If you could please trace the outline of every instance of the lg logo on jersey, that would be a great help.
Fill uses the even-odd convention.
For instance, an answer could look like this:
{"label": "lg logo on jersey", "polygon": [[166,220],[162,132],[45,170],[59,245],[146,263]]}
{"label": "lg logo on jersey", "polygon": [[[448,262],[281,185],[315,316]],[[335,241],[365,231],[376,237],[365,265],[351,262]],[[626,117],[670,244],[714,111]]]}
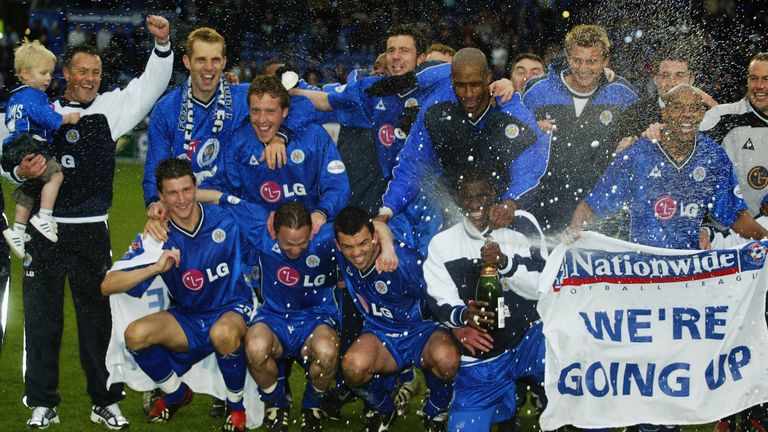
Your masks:
{"label": "lg logo on jersey", "polygon": [[305,196],[307,195],[305,186],[299,182],[292,185],[285,184],[281,186],[275,182],[271,181],[266,181],[259,188],[260,194],[265,201],[272,203],[278,202],[283,197],[287,199],[296,196]]}
{"label": "lg logo on jersey", "polygon": [[653,205],[654,214],[657,219],[661,221],[667,221],[672,219],[676,213],[679,204],[680,209],[680,216],[683,217],[694,218],[698,216],[699,206],[697,203],[693,203],[685,204],[686,203],[676,201],[673,197],[667,195],[660,198]]}
{"label": "lg logo on jersey", "polygon": [[227,277],[230,273],[227,263],[219,263],[214,270],[210,268],[205,269],[205,275],[200,271],[196,269],[190,269],[183,273],[182,280],[184,286],[193,291],[198,291],[204,287],[206,276],[209,282],[213,282],[221,277]]}
{"label": "lg logo on jersey", "polygon": [[75,160],[73,156],[71,155],[63,155],[61,158],[61,165],[66,168],[75,168]]}
{"label": "lg logo on jersey", "polygon": [[[288,286],[294,286],[301,280],[301,276],[298,271],[288,266],[283,266],[278,268],[276,274],[278,280]],[[322,274],[314,276],[314,279],[309,275],[304,275],[303,282],[303,287],[312,287],[323,286],[326,280],[326,276]]]}

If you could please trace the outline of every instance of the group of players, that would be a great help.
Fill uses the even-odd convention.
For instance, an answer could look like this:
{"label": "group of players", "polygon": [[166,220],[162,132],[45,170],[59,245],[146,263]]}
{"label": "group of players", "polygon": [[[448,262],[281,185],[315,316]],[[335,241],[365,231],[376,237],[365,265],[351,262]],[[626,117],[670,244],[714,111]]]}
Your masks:
{"label": "group of players", "polygon": [[[380,72],[353,71],[345,84],[316,88],[292,81],[283,64],[243,85],[225,80],[226,40],[213,29],[200,27],[188,35],[182,60],[190,75],[186,84],[160,98],[170,77],[173,58],[168,42],[168,21],[150,16],[148,26],[158,42],[144,73],[124,89],[98,95],[101,58],[87,46],[70,47],[63,61],[68,90],[53,106],[58,115],[79,114],[72,124],[58,123],[49,151],[60,162],[64,180],[53,210],[54,229],[63,241],[53,242],[39,229],[23,236],[26,357],[25,403],[34,410],[27,426],[40,429],[58,421],[57,378],[64,278],[69,277],[78,316],[81,350],[93,406],[90,419],[115,430],[129,427],[119,408],[123,385],[106,386],[105,353],[109,337],[109,303],[100,293],[142,296],[157,275],[163,279],[175,306],[137,319],[124,331],[127,350],[162,392],[150,402],[148,419],[165,423],[193,397],[182,376],[196,362],[214,352],[226,389],[226,431],[247,429],[243,399],[247,372],[255,379],[265,406],[264,427],[270,431],[288,431],[290,400],[286,381],[294,361],[306,370],[307,383],[302,404],[302,431],[318,431],[352,393],[364,401],[366,431],[388,431],[412,394],[413,366],[421,369],[429,392],[420,411],[427,431],[487,431],[494,422],[502,431],[515,429],[517,381],[543,382],[544,342],[535,306],[537,281],[547,254],[545,241],[532,245],[528,237],[564,232],[570,241],[595,215],[612,221],[597,228],[639,243],[671,248],[710,247],[712,240],[730,233],[760,240],[768,233],[753,217],[766,210],[768,153],[761,151],[768,114],[768,54],[759,54],[750,61],[747,96],[736,104],[718,105],[693,84],[692,61],[674,50],[660,53],[654,76],[659,96],[641,100],[629,84],[608,69],[610,42],[600,26],[576,25],[565,38],[566,58],[547,67],[534,54],[516,58],[511,79],[492,82],[486,56],[475,48],[441,48],[428,54],[425,40],[408,25],[394,26],[388,33]],[[147,234],[137,237],[124,257],[111,266],[106,211],[111,206],[115,140],[151,111],[143,188],[148,213]],[[483,327],[495,318],[473,294],[482,267],[497,267],[504,289],[503,325],[489,332]],[[30,185],[46,171],[46,158],[27,153],[2,166],[14,180]],[[749,411],[745,421],[757,428],[767,424],[759,408]],[[735,427],[731,419],[717,427]]]}

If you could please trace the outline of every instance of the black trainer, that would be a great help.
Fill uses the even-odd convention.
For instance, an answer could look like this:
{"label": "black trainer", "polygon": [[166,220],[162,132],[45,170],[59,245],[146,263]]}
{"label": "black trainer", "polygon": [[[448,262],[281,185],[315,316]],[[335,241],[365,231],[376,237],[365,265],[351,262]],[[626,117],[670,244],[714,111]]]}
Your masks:
{"label": "black trainer", "polygon": [[345,386],[331,388],[325,393],[320,402],[322,413],[326,419],[339,420],[341,419],[341,412],[344,405],[357,399],[355,393]]}
{"label": "black trainer", "polygon": [[266,432],[287,432],[289,424],[289,414],[287,409],[273,407],[265,409],[264,420],[264,424]]}
{"label": "black trainer", "polygon": [[322,432],[323,428],[321,422],[323,415],[322,410],[315,408],[311,408],[307,409],[303,409],[302,413],[301,432]]}
{"label": "black trainer", "polygon": [[383,413],[373,410],[369,410],[364,413],[365,419],[365,432],[387,432],[397,417],[397,411],[396,409],[389,413]]}
{"label": "black trainer", "polygon": [[216,418],[224,418],[229,415],[229,411],[225,401],[217,398],[213,396],[211,407],[209,413],[210,416]]}

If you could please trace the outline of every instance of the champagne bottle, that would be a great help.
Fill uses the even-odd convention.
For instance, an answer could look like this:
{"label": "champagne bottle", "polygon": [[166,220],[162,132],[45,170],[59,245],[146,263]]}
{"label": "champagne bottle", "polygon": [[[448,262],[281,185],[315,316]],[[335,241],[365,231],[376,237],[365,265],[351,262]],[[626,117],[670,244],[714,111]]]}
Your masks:
{"label": "champagne bottle", "polygon": [[[481,308],[482,311],[494,312],[493,324],[490,325],[484,324],[483,327],[490,331],[500,328],[504,328],[505,324],[505,303],[497,268],[493,266],[484,266],[481,271],[481,274],[476,287],[475,300],[487,302],[488,306]],[[485,244],[493,240],[489,239]]]}

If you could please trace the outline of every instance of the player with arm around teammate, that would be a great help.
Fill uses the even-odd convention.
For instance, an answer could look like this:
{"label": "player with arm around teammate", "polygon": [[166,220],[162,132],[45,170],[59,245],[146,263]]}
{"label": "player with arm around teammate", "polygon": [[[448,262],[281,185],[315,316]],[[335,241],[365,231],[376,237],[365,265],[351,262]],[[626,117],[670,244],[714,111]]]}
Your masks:
{"label": "player with arm around teammate", "polygon": [[192,400],[192,392],[180,377],[195,363],[214,352],[225,383],[228,405],[231,411],[224,426],[224,431],[242,431],[246,429],[246,416],[243,401],[246,367],[243,339],[254,306],[251,291],[240,276],[240,264],[243,247],[256,235],[253,229],[246,231],[244,227],[259,215],[246,204],[222,208],[198,203],[195,197],[197,189],[189,162],[178,159],[166,159],[157,166],[156,175],[158,195],[170,214],[168,240],[162,243],[138,237],[127,254],[115,264],[102,283],[101,290],[104,295],[125,292],[133,296],[142,296],[156,275],[162,277],[176,303],[171,309],[151,314],[132,322],[125,331],[126,346],[139,366],[166,394],[154,401],[148,416],[149,422],[166,423],[179,408]]}

